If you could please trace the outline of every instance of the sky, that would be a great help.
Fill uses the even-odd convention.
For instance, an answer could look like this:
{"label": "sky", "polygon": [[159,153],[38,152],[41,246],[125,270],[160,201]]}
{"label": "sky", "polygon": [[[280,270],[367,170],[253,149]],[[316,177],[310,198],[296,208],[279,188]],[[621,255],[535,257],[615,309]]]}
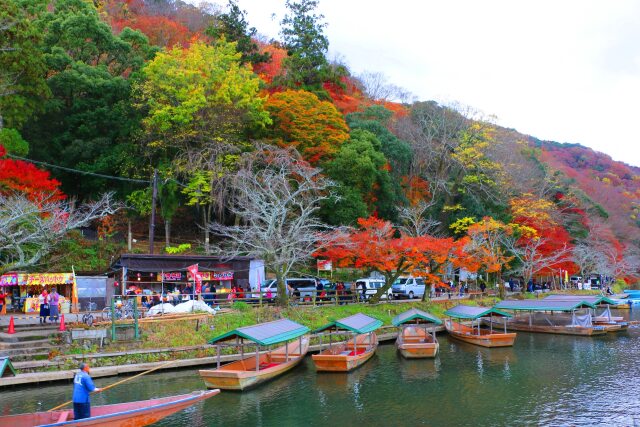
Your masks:
{"label": "sky", "polygon": [[[419,100],[435,100],[443,104],[460,103],[497,117],[496,123],[545,140],[582,144],[610,155],[614,159],[640,167],[640,107],[640,1],[622,1],[568,0],[558,1],[432,0],[320,0],[318,11],[323,14],[328,25],[325,31],[330,43],[329,58],[341,57],[354,75],[365,71],[380,72],[388,77],[389,82],[407,89]],[[241,9],[246,10],[249,23],[268,38],[279,38],[280,22],[286,12],[283,0],[237,0]]]}

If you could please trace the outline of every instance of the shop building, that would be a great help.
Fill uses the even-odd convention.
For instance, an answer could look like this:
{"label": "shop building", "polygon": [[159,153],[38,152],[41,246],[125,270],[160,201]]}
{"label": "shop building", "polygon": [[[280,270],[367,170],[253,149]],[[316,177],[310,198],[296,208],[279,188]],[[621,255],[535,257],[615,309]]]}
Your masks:
{"label": "shop building", "polygon": [[[107,281],[107,300],[114,295],[125,295],[132,292],[145,294],[174,292],[183,293],[189,284],[192,288],[199,281],[204,289],[207,285],[214,285],[217,293],[223,293],[230,292],[233,286],[238,286],[243,289],[254,288],[265,278],[264,261],[246,257],[227,258],[212,256],[190,255],[160,255],[138,254],[123,254],[111,265]],[[191,272],[196,265],[197,279]]]}

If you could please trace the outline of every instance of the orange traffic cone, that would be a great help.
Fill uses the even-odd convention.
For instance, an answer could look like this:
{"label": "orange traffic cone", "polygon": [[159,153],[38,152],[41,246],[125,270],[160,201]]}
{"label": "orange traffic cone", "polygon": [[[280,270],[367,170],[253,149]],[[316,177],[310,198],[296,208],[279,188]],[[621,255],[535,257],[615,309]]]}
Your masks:
{"label": "orange traffic cone", "polygon": [[60,324],[59,331],[66,331],[64,316],[64,314],[63,313],[60,317]]}
{"label": "orange traffic cone", "polygon": [[9,324],[7,333],[10,334],[15,334],[16,330],[15,332],[14,320],[13,316],[11,316]]}

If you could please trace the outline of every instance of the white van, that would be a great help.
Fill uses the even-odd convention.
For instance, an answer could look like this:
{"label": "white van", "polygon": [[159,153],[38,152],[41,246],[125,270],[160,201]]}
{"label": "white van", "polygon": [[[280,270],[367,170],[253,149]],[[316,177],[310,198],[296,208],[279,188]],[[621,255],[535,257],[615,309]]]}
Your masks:
{"label": "white van", "polygon": [[[285,281],[286,285],[290,287],[294,290],[294,295],[302,298],[307,297],[312,297],[316,292],[317,282],[315,278],[287,278]],[[277,280],[275,279],[265,280],[261,285],[262,293],[262,297],[266,299],[266,292],[271,291],[272,298],[277,297]],[[260,298],[257,292],[251,297],[256,298]],[[254,289],[255,292],[258,289]]]}
{"label": "white van", "polygon": [[[355,293],[360,297],[362,293],[362,287],[364,283],[365,289],[365,299],[368,299],[377,294],[378,290],[385,285],[385,281],[382,279],[363,278],[358,280],[353,284],[354,288],[351,290]],[[390,286],[386,293],[381,296],[381,299],[391,299],[392,290]]]}
{"label": "white van", "polygon": [[415,278],[410,276],[408,277],[399,277],[394,283],[391,288],[393,298],[399,298],[397,299],[406,298],[412,299],[415,298],[422,298],[425,292],[426,286],[423,278]]}

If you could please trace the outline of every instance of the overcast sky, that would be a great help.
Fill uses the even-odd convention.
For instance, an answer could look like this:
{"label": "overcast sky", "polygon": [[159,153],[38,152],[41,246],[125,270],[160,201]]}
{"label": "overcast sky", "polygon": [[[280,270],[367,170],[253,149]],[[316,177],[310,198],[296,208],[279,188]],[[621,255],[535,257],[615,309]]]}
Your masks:
{"label": "overcast sky", "polygon": [[[330,56],[342,55],[353,73],[372,71],[385,73],[392,83],[407,89],[420,100],[434,100],[444,103],[457,102],[472,106],[487,115],[495,115],[499,124],[542,139],[583,144],[611,155],[614,159],[640,166],[640,5],[639,1],[567,1],[498,1],[320,0],[319,9],[328,24],[326,31],[330,44]],[[283,0],[237,0],[240,7],[247,11],[250,24],[267,37],[279,38],[279,23],[286,12]]]}

